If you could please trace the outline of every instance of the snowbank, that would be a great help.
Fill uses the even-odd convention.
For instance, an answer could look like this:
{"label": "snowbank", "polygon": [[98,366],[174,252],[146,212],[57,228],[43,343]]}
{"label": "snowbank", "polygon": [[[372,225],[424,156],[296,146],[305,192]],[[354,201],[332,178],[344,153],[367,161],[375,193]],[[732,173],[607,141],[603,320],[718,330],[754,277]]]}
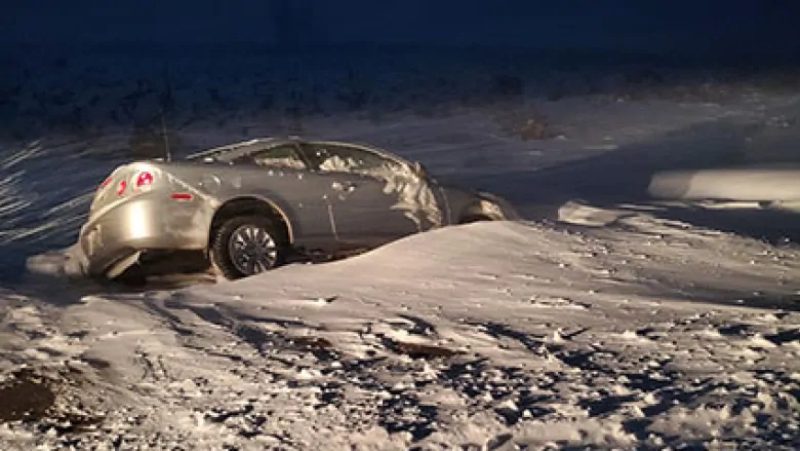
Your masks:
{"label": "snowbank", "polygon": [[[358,257],[325,265],[294,265],[244,280],[171,292],[89,296],[54,317],[49,309],[17,300],[2,321],[5,358],[4,379],[12,382],[21,363],[58,389],[53,409],[46,416],[3,424],[0,441],[13,448],[39,445],[192,447],[369,448],[540,447],[727,446],[788,447],[798,436],[797,375],[800,371],[797,329],[800,319],[791,300],[800,288],[795,276],[800,266],[799,252],[640,214],[617,219],[617,226],[573,230],[533,223],[480,223],[415,235]],[[81,417],[80,428],[62,425]]]}
{"label": "snowbank", "polygon": [[649,188],[650,194],[658,198],[695,200],[702,199],[800,203],[800,169],[723,169],[667,172],[656,174],[653,178]]}

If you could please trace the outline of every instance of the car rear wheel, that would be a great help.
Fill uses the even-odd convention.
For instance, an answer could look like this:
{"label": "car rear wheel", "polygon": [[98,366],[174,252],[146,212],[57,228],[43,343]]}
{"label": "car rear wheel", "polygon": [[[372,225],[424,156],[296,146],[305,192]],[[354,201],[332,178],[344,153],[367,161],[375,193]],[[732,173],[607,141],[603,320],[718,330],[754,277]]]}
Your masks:
{"label": "car rear wheel", "polygon": [[283,263],[286,247],[277,227],[267,218],[259,216],[241,216],[226,220],[221,226],[217,228],[212,238],[210,250],[210,258],[214,266],[228,279],[235,279],[252,275],[267,271],[276,267]]}

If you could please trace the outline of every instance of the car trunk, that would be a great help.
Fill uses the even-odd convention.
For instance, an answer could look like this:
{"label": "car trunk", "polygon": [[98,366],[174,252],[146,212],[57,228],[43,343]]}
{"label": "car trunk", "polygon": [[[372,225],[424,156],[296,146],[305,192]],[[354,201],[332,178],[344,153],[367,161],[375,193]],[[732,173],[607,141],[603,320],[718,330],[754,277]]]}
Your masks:
{"label": "car trunk", "polygon": [[94,217],[99,212],[105,210],[112,205],[123,201],[129,198],[152,188],[156,180],[156,176],[155,172],[151,166],[145,163],[133,163],[118,167],[101,183],[96,192],[90,208],[90,218]]}

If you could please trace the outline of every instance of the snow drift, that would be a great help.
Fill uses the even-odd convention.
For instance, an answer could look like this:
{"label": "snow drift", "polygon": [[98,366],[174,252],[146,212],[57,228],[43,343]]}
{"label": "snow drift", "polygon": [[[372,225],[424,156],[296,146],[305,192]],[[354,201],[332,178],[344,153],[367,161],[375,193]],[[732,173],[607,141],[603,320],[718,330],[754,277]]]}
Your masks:
{"label": "snow drift", "polygon": [[669,199],[684,199],[688,200],[709,199],[787,203],[800,205],[800,169],[712,169],[708,170],[664,172],[654,175],[648,191],[655,197]]}
{"label": "snow drift", "polygon": [[[798,314],[794,311],[800,256],[797,251],[639,214],[617,219],[616,227],[575,229],[531,223],[479,223],[416,235],[358,257],[325,265],[293,265],[244,280],[175,291],[85,297],[53,318],[49,309],[16,297],[2,320],[4,386],[42,381],[55,393],[47,415],[0,425],[0,441],[9,447],[54,446],[255,447],[351,449],[383,449],[526,446],[662,447],[667,446],[787,446],[797,437],[798,411]],[[22,361],[29,373],[13,372]]]}

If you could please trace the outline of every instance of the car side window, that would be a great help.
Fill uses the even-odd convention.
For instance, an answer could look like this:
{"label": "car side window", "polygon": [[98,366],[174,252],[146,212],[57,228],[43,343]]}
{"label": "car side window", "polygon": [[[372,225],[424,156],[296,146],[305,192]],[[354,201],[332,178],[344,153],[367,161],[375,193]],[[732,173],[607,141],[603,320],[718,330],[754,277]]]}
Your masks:
{"label": "car side window", "polygon": [[397,168],[399,164],[376,153],[357,148],[339,145],[309,144],[304,149],[315,170],[322,172],[332,172],[355,173],[365,175],[372,175],[383,170]]}
{"label": "car side window", "polygon": [[281,145],[275,147],[255,152],[249,155],[249,157],[253,163],[259,166],[270,168],[297,169],[306,169],[305,164],[293,145]]}

